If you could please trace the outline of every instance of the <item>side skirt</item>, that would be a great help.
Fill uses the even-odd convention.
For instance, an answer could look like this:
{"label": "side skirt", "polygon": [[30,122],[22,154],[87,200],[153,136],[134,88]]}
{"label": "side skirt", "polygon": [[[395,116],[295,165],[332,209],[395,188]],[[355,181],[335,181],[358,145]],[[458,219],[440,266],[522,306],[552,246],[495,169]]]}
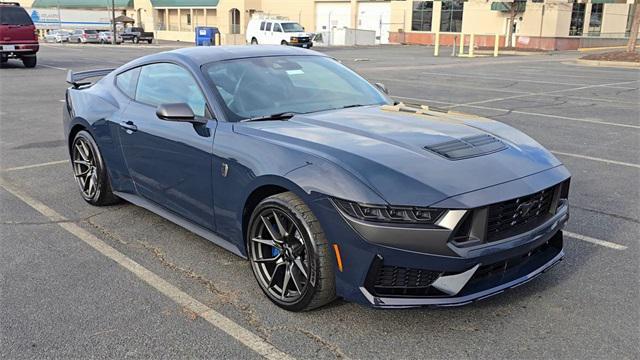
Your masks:
{"label": "side skirt", "polygon": [[158,205],[150,201],[136,195],[120,192],[114,192],[115,195],[135,205],[146,209],[192,232],[202,237],[242,258],[246,259],[246,257],[238,246],[222,238],[211,231],[193,223],[185,218],[165,209]]}

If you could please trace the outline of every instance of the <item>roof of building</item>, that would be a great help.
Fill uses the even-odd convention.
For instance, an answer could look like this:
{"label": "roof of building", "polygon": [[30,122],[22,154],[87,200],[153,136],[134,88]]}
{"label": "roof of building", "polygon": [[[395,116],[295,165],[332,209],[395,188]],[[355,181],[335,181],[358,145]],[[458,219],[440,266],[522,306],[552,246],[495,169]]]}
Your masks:
{"label": "roof of building", "polygon": [[[99,0],[35,0],[30,7],[35,8],[56,8],[59,6],[62,8],[70,8],[91,9],[96,8],[100,9],[110,7],[111,5],[111,1]],[[115,8],[133,8],[133,0],[115,0]]]}
{"label": "roof of building", "polygon": [[213,7],[218,6],[219,0],[151,0],[152,5],[155,7],[185,7],[190,8],[209,7]]}

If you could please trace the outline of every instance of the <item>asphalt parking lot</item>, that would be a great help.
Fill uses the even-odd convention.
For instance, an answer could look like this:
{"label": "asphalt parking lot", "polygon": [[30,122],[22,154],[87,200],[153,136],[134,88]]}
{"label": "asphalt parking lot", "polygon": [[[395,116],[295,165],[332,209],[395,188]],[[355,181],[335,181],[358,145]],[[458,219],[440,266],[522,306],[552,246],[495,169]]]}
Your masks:
{"label": "asphalt parking lot", "polygon": [[170,45],[159,47],[42,46],[36,69],[26,69],[15,60],[0,69],[0,358],[257,358],[264,354],[277,358],[409,358],[640,358],[640,205],[640,74],[639,70],[580,66],[572,63],[579,53],[559,53],[547,55],[466,58],[434,57],[428,47],[394,46],[325,50],[373,82],[384,82],[397,100],[452,108],[502,121],[529,134],[556,154],[572,172],[571,217],[565,239],[566,259],[547,273],[521,287],[466,307],[441,309],[376,310],[338,300],[326,307],[308,313],[289,313],[274,306],[262,294],[247,262],[147,211],[128,204],[99,208],[88,206],[78,194],[67,159],[61,124],[66,71],[114,67],[142,55],[169,49]]}

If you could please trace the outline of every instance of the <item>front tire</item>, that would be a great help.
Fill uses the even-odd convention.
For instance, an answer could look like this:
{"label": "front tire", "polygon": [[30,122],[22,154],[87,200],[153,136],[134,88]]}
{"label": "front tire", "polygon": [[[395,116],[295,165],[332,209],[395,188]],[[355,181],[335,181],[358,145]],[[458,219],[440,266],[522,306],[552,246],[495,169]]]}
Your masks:
{"label": "front tire", "polygon": [[289,191],[266,198],[256,208],[250,218],[247,234],[247,246],[250,263],[255,276],[262,290],[272,302],[284,309],[291,311],[307,311],[327,304],[335,299],[335,284],[334,265],[331,259],[328,242],[315,215],[300,198]]}
{"label": "front tire", "polygon": [[76,134],[70,150],[74,176],[79,187],[82,196],[85,201],[95,206],[104,206],[113,204],[118,202],[119,198],[114,195],[111,188],[106,167],[97,145],[91,134],[84,130]]}
{"label": "front tire", "polygon": [[286,46],[288,45],[288,42],[284,40],[282,40],[281,43],[281,45]]}
{"label": "front tire", "polygon": [[136,36],[134,36],[132,41],[134,42],[132,43],[138,44],[139,42],[139,38]]}

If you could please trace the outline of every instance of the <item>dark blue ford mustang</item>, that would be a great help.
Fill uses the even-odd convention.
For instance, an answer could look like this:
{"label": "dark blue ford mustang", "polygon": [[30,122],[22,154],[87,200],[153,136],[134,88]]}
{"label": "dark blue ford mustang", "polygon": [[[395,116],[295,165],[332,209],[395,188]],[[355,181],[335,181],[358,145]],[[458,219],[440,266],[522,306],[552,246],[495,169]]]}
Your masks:
{"label": "dark blue ford mustang", "polygon": [[[468,304],[522,284],[545,271],[564,257],[561,230],[568,218],[569,173],[563,165],[537,142],[503,123],[454,112],[392,102],[381,85],[373,86],[332,58],[312,51],[279,46],[184,48],[144,57],[115,69],[70,73],[63,118],[74,174],[84,199],[92,205],[108,205],[122,198],[156,213],[249,260],[259,285],[272,302],[288,310],[299,311],[321,306],[338,297],[378,307],[449,306]],[[84,79],[104,76],[93,86]]]}

